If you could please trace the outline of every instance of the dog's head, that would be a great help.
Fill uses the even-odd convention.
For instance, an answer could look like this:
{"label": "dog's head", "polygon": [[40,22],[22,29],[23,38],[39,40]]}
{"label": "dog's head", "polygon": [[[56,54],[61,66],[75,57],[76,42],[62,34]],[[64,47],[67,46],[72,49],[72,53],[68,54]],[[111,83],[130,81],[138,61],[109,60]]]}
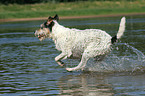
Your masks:
{"label": "dog's head", "polygon": [[37,36],[40,41],[44,40],[45,38],[50,37],[50,30],[47,28],[41,28],[35,31],[35,36]]}
{"label": "dog's head", "polygon": [[53,17],[49,16],[47,20],[42,24],[41,24],[39,29],[35,31],[35,37],[36,35],[39,39],[41,41],[48,37],[50,37],[50,36],[52,29],[53,25],[54,27],[54,20],[58,21],[59,19],[58,15],[57,14]]}

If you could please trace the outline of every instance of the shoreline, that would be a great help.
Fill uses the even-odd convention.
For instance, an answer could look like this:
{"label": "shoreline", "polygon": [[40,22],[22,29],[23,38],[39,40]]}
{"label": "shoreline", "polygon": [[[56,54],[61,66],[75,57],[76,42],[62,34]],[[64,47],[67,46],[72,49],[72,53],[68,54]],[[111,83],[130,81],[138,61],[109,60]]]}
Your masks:
{"label": "shoreline", "polygon": [[[60,19],[76,19],[85,18],[83,19],[88,18],[92,18],[105,17],[111,17],[124,16],[132,16],[141,15],[145,15],[145,13],[119,13],[121,14],[117,14],[103,15],[90,15],[86,16],[88,15],[84,16],[63,16],[61,17],[60,15]],[[0,23],[7,22],[11,22],[24,21],[30,21],[41,20],[45,20],[49,17],[40,17],[36,18],[23,18],[9,19],[0,19]]]}

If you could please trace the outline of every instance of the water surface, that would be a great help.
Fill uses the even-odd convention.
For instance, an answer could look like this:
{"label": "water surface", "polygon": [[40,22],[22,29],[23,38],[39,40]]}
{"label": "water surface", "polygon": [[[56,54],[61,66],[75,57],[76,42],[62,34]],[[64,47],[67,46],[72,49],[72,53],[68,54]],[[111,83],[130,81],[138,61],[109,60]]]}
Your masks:
{"label": "water surface", "polygon": [[[49,39],[47,39],[41,42],[34,36],[34,32],[39,26],[43,21],[14,22],[0,23],[0,95],[3,96],[144,96],[145,94],[145,72],[144,74],[145,66],[145,16],[128,16],[127,19],[126,30],[124,35],[119,42],[114,45],[112,51],[103,61],[96,63],[92,62],[94,61],[90,59],[85,70],[85,71],[66,72],[65,67],[58,66],[54,59],[60,52],[56,50],[53,41]],[[70,28],[87,29],[93,28],[94,29],[101,29],[107,31],[112,37],[117,33],[119,24],[121,17],[106,17],[104,18],[81,19],[65,20],[60,20],[59,23]],[[79,60],[65,60],[67,67],[71,67],[76,66],[79,62]]]}

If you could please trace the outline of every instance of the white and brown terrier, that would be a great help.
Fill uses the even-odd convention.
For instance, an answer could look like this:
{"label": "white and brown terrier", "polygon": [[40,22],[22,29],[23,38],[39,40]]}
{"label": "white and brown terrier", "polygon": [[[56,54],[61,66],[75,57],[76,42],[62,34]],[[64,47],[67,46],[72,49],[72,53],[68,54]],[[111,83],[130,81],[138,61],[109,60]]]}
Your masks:
{"label": "white and brown terrier", "polygon": [[49,17],[47,21],[43,24],[41,24],[41,28],[35,31],[35,36],[38,36],[39,40],[41,41],[48,37],[52,39],[54,42],[56,46],[56,49],[62,52],[61,54],[56,57],[55,56],[55,61],[61,66],[65,65],[64,64],[61,60],[63,59],[72,58],[76,58],[81,59],[80,63],[76,67],[72,68],[66,68],[66,70],[71,71],[79,70],[84,68],[86,66],[87,62],[90,58],[97,58],[99,57],[100,59],[104,57],[111,51],[111,45],[119,39],[120,39],[123,34],[125,30],[125,21],[126,23],[125,17],[122,18],[120,24],[118,32],[116,36],[112,37],[107,33],[106,32],[99,29],[87,29],[83,30],[66,28],[58,23],[58,19],[59,19],[58,15],[57,15],[53,17]]}

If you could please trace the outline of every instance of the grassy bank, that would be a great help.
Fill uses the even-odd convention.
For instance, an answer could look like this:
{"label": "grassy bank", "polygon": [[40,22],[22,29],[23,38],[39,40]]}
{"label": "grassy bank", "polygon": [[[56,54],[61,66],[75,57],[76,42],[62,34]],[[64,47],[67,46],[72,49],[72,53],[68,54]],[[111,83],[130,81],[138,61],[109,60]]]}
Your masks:
{"label": "grassy bank", "polygon": [[78,16],[101,15],[115,14],[130,13],[140,13],[145,12],[145,0],[129,1],[121,0],[123,1],[101,1],[85,2],[86,1],[80,2],[62,3],[55,3],[57,4],[49,3],[34,4],[30,5],[20,5],[16,4],[8,5],[0,5],[0,19],[20,18],[31,18],[46,17],[50,15],[59,14],[59,16]]}

